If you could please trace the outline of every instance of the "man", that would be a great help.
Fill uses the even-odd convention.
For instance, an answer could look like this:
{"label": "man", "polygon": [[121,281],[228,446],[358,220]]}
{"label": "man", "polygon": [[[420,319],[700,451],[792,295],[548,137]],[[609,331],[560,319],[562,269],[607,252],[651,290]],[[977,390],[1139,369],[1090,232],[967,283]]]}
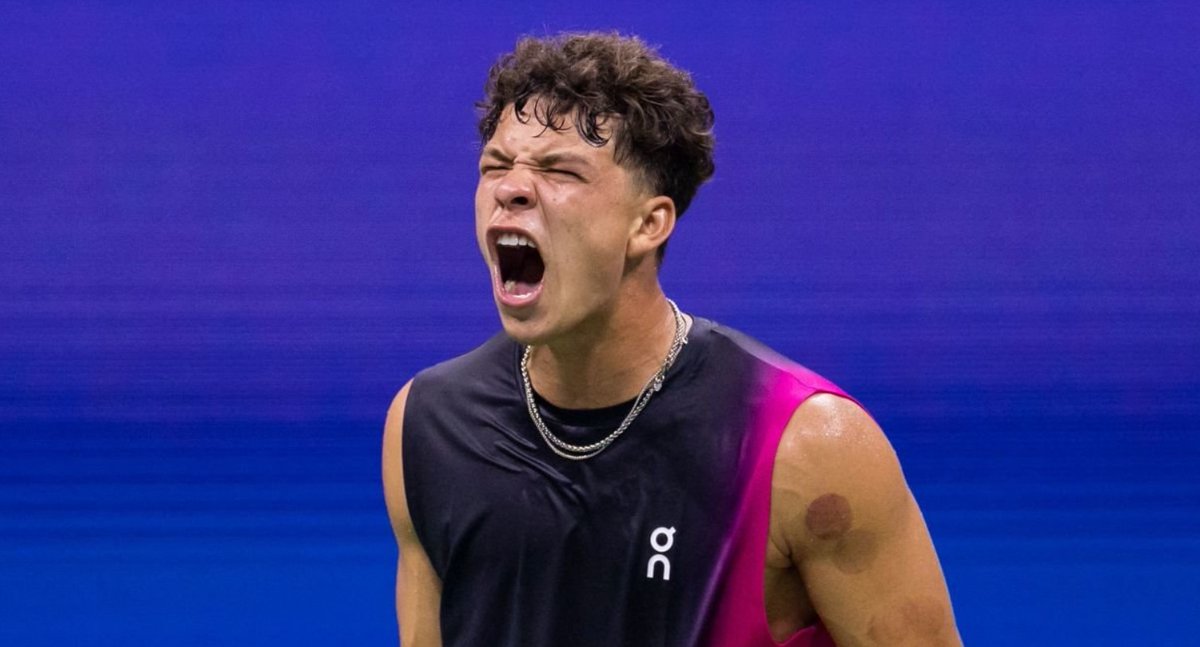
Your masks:
{"label": "man", "polygon": [[402,646],[589,646],[960,645],[945,584],[924,522],[886,437],[867,414],[836,386],[726,327],[685,314],[663,295],[657,276],[665,244],[698,188],[712,173],[712,109],[688,77],[635,38],[590,34],[523,40],[490,71],[480,128],[484,144],[475,203],[476,228],[504,331],[471,353],[424,371],[400,390],[388,414],[383,451],[384,492],[399,547],[397,610]]}

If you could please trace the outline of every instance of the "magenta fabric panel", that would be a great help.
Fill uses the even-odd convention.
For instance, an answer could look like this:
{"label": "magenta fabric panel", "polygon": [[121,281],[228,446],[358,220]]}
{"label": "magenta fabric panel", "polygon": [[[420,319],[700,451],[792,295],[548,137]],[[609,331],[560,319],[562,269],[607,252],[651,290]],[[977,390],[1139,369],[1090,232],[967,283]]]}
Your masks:
{"label": "magenta fabric panel", "polygon": [[774,641],[768,630],[764,597],[763,579],[771,500],[771,482],[776,451],[783,433],[796,408],[815,393],[826,392],[848,397],[841,389],[805,368],[780,360],[774,363],[762,363],[755,389],[757,397],[752,396],[755,410],[750,419],[754,427],[746,435],[746,458],[740,467],[750,473],[741,481],[747,484],[742,494],[735,524],[727,545],[725,577],[717,592],[708,643],[713,647],[831,647],[835,644],[823,625],[819,623],[801,630],[781,644]]}

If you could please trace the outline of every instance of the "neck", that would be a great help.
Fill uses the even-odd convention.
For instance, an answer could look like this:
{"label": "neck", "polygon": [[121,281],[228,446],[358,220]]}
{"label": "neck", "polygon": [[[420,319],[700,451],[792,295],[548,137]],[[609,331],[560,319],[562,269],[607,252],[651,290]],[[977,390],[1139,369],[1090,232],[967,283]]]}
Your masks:
{"label": "neck", "polygon": [[674,337],[676,324],[672,310],[659,286],[655,284],[652,290],[632,298],[622,298],[610,312],[585,322],[568,336],[533,348],[529,365],[530,378],[537,392],[555,405],[566,408],[598,408],[617,404],[635,398],[663,363]]}

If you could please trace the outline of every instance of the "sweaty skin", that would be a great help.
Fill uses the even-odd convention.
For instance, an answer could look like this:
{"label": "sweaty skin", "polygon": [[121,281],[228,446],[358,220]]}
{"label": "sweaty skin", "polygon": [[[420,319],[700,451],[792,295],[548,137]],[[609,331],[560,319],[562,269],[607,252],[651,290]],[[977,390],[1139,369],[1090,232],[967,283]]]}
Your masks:
{"label": "sweaty skin", "polygon": [[783,435],[775,460],[764,594],[768,609],[768,621],[773,637],[780,642],[819,617],[840,647],[909,645],[932,646],[961,646],[942,573],[922,515],[908,488],[893,450],[878,426],[857,404],[835,395],[819,393],[797,408]]}
{"label": "sweaty skin", "polygon": [[[671,198],[650,194],[631,171],[615,163],[612,142],[598,148],[585,143],[573,128],[557,131],[515,119],[510,108],[482,154],[475,204],[477,237],[491,275],[501,321],[510,338],[535,347],[529,370],[535,389],[550,401],[567,408],[600,408],[632,399],[657,368],[670,343],[674,323],[657,277],[656,249],[670,236],[676,216]],[[764,582],[766,621],[773,636],[780,641],[820,618],[840,646],[960,645],[940,567],[921,514],[905,482],[893,450],[873,420],[854,403],[833,395],[816,395],[798,407],[786,429],[776,455]],[[409,387],[405,384],[390,407],[383,437],[383,487],[399,553],[396,587],[396,605],[401,647],[441,647],[439,612],[442,586],[415,534],[405,500],[401,455],[403,413]],[[531,297],[503,295],[493,246],[497,235],[517,232],[535,242],[545,264],[544,278]]]}

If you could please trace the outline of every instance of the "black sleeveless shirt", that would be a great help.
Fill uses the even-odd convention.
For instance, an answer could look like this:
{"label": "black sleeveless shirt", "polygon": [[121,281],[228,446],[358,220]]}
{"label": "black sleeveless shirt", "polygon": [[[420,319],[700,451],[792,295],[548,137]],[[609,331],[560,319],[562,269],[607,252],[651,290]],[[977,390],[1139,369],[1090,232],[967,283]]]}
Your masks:
{"label": "black sleeveless shirt", "polygon": [[[777,646],[767,631],[762,583],[769,518],[771,469],[780,434],[797,406],[815,392],[843,393],[832,384],[732,330],[698,318],[663,387],[620,438],[598,456],[579,462],[554,455],[530,420],[519,377],[520,346],[501,333],[470,353],[421,372],[410,387],[403,424],[402,452],[407,502],[416,533],[442,583],[441,626],[445,647],[613,647]],[[605,437],[619,425],[633,403],[595,410],[563,410],[539,399],[540,412],[552,431],[566,442],[585,445]],[[803,630],[784,643],[792,647],[833,644],[820,624]]]}

